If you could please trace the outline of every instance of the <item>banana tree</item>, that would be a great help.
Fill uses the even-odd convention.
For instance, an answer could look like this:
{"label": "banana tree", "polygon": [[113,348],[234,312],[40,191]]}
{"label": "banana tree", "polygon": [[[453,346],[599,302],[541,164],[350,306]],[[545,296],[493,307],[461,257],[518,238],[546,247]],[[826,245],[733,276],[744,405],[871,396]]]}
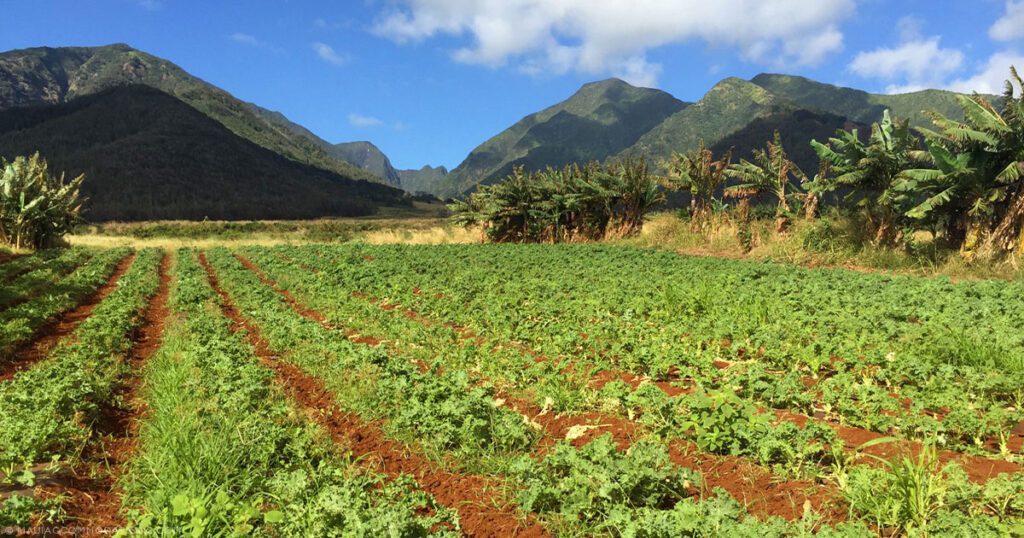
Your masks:
{"label": "banana tree", "polygon": [[757,194],[768,193],[778,201],[777,215],[781,217],[791,212],[788,200],[790,189],[796,189],[794,181],[806,181],[806,175],[786,154],[779,131],[775,131],[773,141],[769,141],[766,148],[755,150],[753,154],[753,162],[745,160],[731,166],[725,171],[728,177],[739,180],[739,183],[725,189],[726,196],[738,197],[750,193]]}
{"label": "banana tree", "polygon": [[655,206],[665,200],[665,192],[660,188],[658,180],[650,172],[646,159],[629,157],[608,167],[608,172],[615,180],[619,195],[616,201],[618,219],[615,228],[608,231],[616,237],[625,237],[638,233],[642,227],[644,216]]}
{"label": "banana tree", "polygon": [[860,139],[858,130],[846,131],[841,129],[825,145],[815,140],[811,142],[813,148],[822,160],[827,162],[829,167],[835,175],[823,177],[816,187],[823,192],[842,190],[849,191],[847,198],[856,201],[864,211],[874,236],[873,242],[878,245],[893,246],[903,238],[908,223],[904,220],[905,206],[910,202],[904,190],[897,188],[899,179],[904,171],[915,168],[921,158],[919,142],[910,129],[908,120],[898,121],[886,110],[880,123],[873,124],[871,134],[866,144]]}
{"label": "banana tree", "polygon": [[1020,247],[1021,224],[1024,217],[1024,103],[1015,90],[1024,84],[1016,70],[1011,68],[1012,82],[1007,82],[1002,113],[983,96],[958,96],[965,118],[963,122],[954,121],[938,114],[931,115],[937,130],[919,129],[928,141],[927,159],[934,169],[916,169],[905,172],[905,192],[921,192],[923,199],[908,211],[908,216],[919,219],[943,219],[947,225],[947,237],[960,246],[961,254],[969,260],[980,252],[997,257]]}
{"label": "banana tree", "polygon": [[85,176],[79,176],[68,182],[63,175],[51,175],[47,162],[37,153],[29,157],[16,157],[13,162],[0,161],[3,171],[0,175],[0,240],[16,249],[41,247],[50,244],[67,233],[79,220],[81,205],[79,194]]}
{"label": "banana tree", "polygon": [[720,159],[715,160],[712,151],[706,147],[702,139],[697,149],[684,154],[674,152],[668,164],[669,175],[664,181],[666,186],[672,190],[686,190],[690,195],[691,228],[695,231],[703,231],[711,215],[711,206],[715,194],[725,181],[726,173],[731,161],[731,151],[726,152]]}

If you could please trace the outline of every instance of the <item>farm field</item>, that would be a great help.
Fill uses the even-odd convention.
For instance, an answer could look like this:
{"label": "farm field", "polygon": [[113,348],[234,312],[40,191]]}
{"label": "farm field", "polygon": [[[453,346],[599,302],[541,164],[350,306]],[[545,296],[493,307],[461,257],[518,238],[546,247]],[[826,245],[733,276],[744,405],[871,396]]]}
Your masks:
{"label": "farm field", "polygon": [[78,247],[0,258],[0,530],[39,528],[91,536],[115,529],[164,535],[369,536],[1024,536],[1024,283],[992,280],[967,282],[688,256],[616,245],[378,245],[351,243],[167,249]]}

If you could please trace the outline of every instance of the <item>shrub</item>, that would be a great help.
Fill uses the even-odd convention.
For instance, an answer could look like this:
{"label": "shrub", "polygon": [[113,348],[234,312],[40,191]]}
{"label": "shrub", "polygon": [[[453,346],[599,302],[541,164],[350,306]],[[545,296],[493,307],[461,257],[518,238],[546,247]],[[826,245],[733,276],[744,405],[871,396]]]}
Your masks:
{"label": "shrub", "polygon": [[13,162],[0,161],[3,171],[0,177],[0,241],[18,249],[50,246],[64,235],[78,222],[81,203],[78,194],[85,175],[79,176],[69,182],[65,181],[64,175],[51,175],[47,162],[37,153],[29,157],[16,157]]}

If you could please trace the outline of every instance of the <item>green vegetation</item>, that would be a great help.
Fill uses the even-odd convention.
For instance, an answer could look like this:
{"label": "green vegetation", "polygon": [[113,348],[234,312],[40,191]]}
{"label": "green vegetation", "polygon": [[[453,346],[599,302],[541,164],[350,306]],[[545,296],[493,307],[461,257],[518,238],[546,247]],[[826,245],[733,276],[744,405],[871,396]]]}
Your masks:
{"label": "green vegetation", "polygon": [[72,248],[64,250],[58,255],[51,258],[40,257],[35,263],[27,266],[26,271],[19,273],[14,273],[9,280],[0,279],[6,283],[0,288],[0,310],[4,309],[16,304],[29,300],[57,282],[62,277],[71,272],[91,257],[93,253],[83,248]]}
{"label": "green vegetation", "polygon": [[372,173],[383,180],[388,184],[395,187],[401,186],[401,180],[398,172],[392,165],[388,157],[378,148],[370,142],[361,141],[337,144],[326,148],[327,153],[338,159],[355,165]]}
{"label": "green vegetation", "polygon": [[18,249],[27,248],[35,249],[54,245],[78,222],[80,209],[79,190],[85,178],[81,175],[66,183],[63,174],[57,176],[50,173],[48,165],[38,152],[29,157],[16,157],[11,163],[0,158],[0,166],[3,170],[0,180],[0,242]]}
{"label": "green vegetation", "polygon": [[402,188],[408,192],[417,193],[424,193],[431,194],[434,190],[434,186],[439,185],[444,181],[449,172],[444,166],[435,167],[425,166],[418,170],[397,170]]}
{"label": "green vegetation", "polygon": [[630,236],[640,232],[644,215],[656,204],[663,200],[656,179],[649,174],[646,162],[641,159],[628,159],[604,167],[594,162],[584,167],[570,166],[562,170],[549,169],[535,174],[526,174],[520,166],[508,179],[496,185],[481,188],[464,202],[457,202],[451,206],[453,222],[468,227],[482,225],[488,237],[497,242],[568,242]]}
{"label": "green vegetation", "polygon": [[30,464],[72,459],[80,454],[82,446],[90,439],[93,422],[98,418],[98,405],[111,398],[113,389],[127,366],[123,360],[132,343],[132,330],[138,326],[149,297],[156,292],[158,281],[156,270],[163,254],[156,250],[145,250],[139,254],[129,270],[121,279],[116,290],[94,310],[91,316],[76,329],[74,337],[63,342],[37,367],[21,372],[11,380],[0,384],[0,406],[3,426],[0,430],[0,469],[13,464]]}
{"label": "green vegetation", "polygon": [[665,119],[662,123],[639,138],[635,145],[626,149],[627,153],[648,155],[657,162],[668,157],[674,152],[687,152],[695,149],[704,142],[713,145],[719,140],[742,129],[757,118],[788,110],[787,104],[757,85],[740,79],[730,78],[717,84],[697,103],[679,111]]}
{"label": "green vegetation", "polygon": [[873,94],[857,90],[822,83],[801,77],[775,74],[760,74],[750,81],[772,93],[806,108],[836,114],[858,123],[867,124],[878,120],[887,109],[897,116],[909,119],[913,127],[925,127],[931,124],[931,119],[925,111],[935,111],[946,116],[957,119],[963,119],[957,93],[938,90],[926,90],[912,93],[891,95]]}
{"label": "green vegetation", "polygon": [[0,54],[0,109],[43,104],[57,104],[127,85],[146,85],[173,96],[222,125],[240,138],[299,163],[310,165],[352,179],[374,181],[380,180],[348,163],[331,158],[313,139],[293,132],[287,119],[269,113],[261,114],[250,105],[184,71],[173,63],[122,44],[97,47],[34,48],[10,51]]}
{"label": "green vegetation", "polygon": [[82,216],[91,221],[109,220],[302,218],[369,215],[380,206],[406,206],[410,204],[401,191],[378,183],[353,179],[288,159],[240,137],[212,119],[174,97],[148,87],[138,85],[114,88],[57,105],[0,110],[0,146],[7,157],[40,150],[56,168],[88,175],[81,188],[87,200]]}
{"label": "green vegetation", "polygon": [[[824,139],[838,129],[854,129],[879,121],[887,108],[897,117],[908,118],[913,128],[931,125],[930,110],[960,121],[963,117],[958,93],[932,90],[900,95],[880,95],[824,84],[799,77],[763,74],[746,81],[732,77],[718,83],[694,105],[668,99],[653,90],[633,88],[618,80],[587,85],[565,102],[529,116],[476,148],[449,176],[417,184],[402,182],[407,191],[423,190],[446,198],[471,192],[476,184],[491,184],[510,174],[515,166],[522,165],[530,172],[594,160],[601,162],[629,156],[645,155],[652,159],[656,172],[664,172],[673,152],[686,153],[697,149],[701,142],[719,155],[731,150],[737,159],[753,159],[753,152],[778,131],[794,162],[805,171],[812,170],[818,158],[807,144],[812,139]],[[998,98],[986,96],[999,106]]]}
{"label": "green vegetation", "polygon": [[[348,244],[180,250],[173,258],[169,310],[144,314],[157,288],[162,251],[142,250],[112,293],[57,348],[0,385],[0,471],[7,486],[19,492],[0,501],[0,522],[18,526],[72,521],[81,505],[67,502],[63,486],[30,485],[95,465],[107,442],[98,419],[109,405],[136,410],[139,427],[126,433],[136,444],[125,463],[111,468],[124,533],[181,531],[206,536],[413,535],[498,532],[496,521],[562,536],[956,536],[1011,536],[1024,522],[1017,426],[1024,419],[1022,310],[1010,298],[1021,294],[1017,283],[994,281],[961,283],[732,260],[687,258],[662,251],[603,245],[492,245],[429,247]],[[168,327],[151,358],[129,363],[136,336],[159,321]],[[72,260],[44,252],[30,258],[39,271]],[[908,455],[913,440],[931,447]],[[121,388],[138,386],[129,402]]]}
{"label": "green vegetation", "polygon": [[[510,251],[499,246],[397,247],[351,247],[352,255],[331,255],[322,267],[338,277],[329,284],[390,299],[469,328],[477,334],[522,341],[547,357],[570,357],[606,368],[632,371],[659,379],[673,379],[671,372],[680,370],[709,390],[740,390],[761,404],[811,414],[816,412],[883,433],[896,426],[906,436],[923,439],[940,432],[948,445],[979,449],[989,439],[1007,435],[1021,419],[1019,386],[1024,367],[1014,327],[1021,313],[994,307],[1016,292],[1017,284],[994,282],[952,284],[943,279],[925,279],[803,269],[782,265],[714,259],[683,258],[671,253],[614,247],[527,247]],[[938,422],[927,413],[947,413],[961,393],[971,393],[977,416]],[[809,399],[800,376],[815,379],[821,395]],[[899,414],[900,399],[892,394],[911,399],[913,414]],[[288,254],[295,259],[309,260],[316,246]],[[740,363],[722,372],[712,366],[716,359]],[[819,290],[845,290],[841,301]],[[552,267],[573,279],[551,279]],[[362,254],[374,258],[373,262],[360,262]],[[969,325],[971,334],[955,330]],[[756,353],[756,363],[743,360]],[[597,320],[593,305],[601,305]],[[979,320],[978,312],[991,313]]]}
{"label": "green vegetation", "polygon": [[13,352],[21,345],[28,341],[41,326],[61,313],[71,309],[105,283],[114,270],[116,265],[129,254],[130,249],[115,249],[100,252],[66,276],[44,290],[46,292],[31,296],[25,296],[26,301],[0,312],[0,358],[0,365],[4,365],[13,358]]}
{"label": "green vegetation", "polygon": [[146,399],[149,410],[139,432],[139,454],[122,480],[126,492],[125,507],[141,506],[142,510],[131,510],[129,533],[167,532],[172,529],[198,536],[272,535],[276,536],[449,535],[459,527],[452,513],[421,492],[408,479],[390,480],[362,469],[331,446],[323,434],[288,403],[281,391],[271,384],[271,373],[256,362],[248,345],[230,330],[230,321],[216,312],[218,300],[193,252],[182,250],[178,253],[171,307],[183,320],[170,328],[161,349],[145,369]]}
{"label": "green vegetation", "polygon": [[[930,335],[941,335],[954,303],[967,318],[986,308],[974,303],[982,289],[1015,293],[1007,283],[964,284],[829,271],[721,260],[686,260],[670,254],[609,247],[312,247],[248,248],[245,253],[302,302],[327,315],[329,321],[394,343],[413,360],[427,360],[460,348],[444,360],[445,375],[464,368],[565,417],[615,410],[670,444],[672,439],[692,439],[703,451],[741,456],[770,468],[780,476],[816,476],[853,498],[862,485],[863,457],[837,452],[837,434],[825,421],[802,428],[756,409],[760,406],[778,407],[915,438],[943,439],[946,447],[1016,460],[1015,452],[991,452],[984,441],[1005,436],[1022,415],[997,417],[1018,400],[1016,373],[1006,377],[995,363],[946,361],[951,344],[927,344]],[[682,529],[718,524],[764,535],[791,535],[799,530],[786,524],[749,521],[725,499],[696,503],[684,499],[660,503],[642,494],[645,477],[677,476],[679,470],[654,464],[659,448],[645,448],[639,431],[625,462],[606,441],[557,449],[545,460],[523,461],[511,474],[524,480],[518,499],[541,513],[558,533],[616,533],[625,528],[644,536],[668,524],[666,535],[679,535]],[[980,492],[955,503],[951,496],[928,525],[939,535],[957,529],[950,522],[969,520],[996,537],[1021,516],[994,517],[985,495],[952,469],[943,479],[952,490]],[[698,385],[708,390],[670,397],[648,382],[635,389],[621,383],[589,389],[576,373],[611,369],[673,379],[676,386]],[[944,298],[926,319],[919,310],[892,316],[878,306],[921,304],[914,295]],[[951,414],[940,422],[931,418],[964,394],[991,392],[973,401],[973,412]],[[637,476],[637,486],[602,488],[602,476]],[[516,345],[527,345],[543,357],[572,359],[568,362],[536,363]],[[831,301],[814,289],[845,289],[842,301]],[[856,504],[853,515],[874,523],[872,508]],[[816,375],[822,396],[817,400],[805,383]],[[436,323],[422,324],[402,311],[408,307]],[[268,320],[260,326],[295,331],[282,320]],[[868,535],[866,528],[842,526],[843,535]],[[894,413],[902,398],[912,402],[906,417]],[[1014,490],[1002,479],[992,481],[993,492]],[[757,297],[785,297],[785,309]],[[460,343],[462,327],[475,336],[472,344]],[[670,289],[650,289],[650,281],[674,283]],[[1005,342],[994,356],[1003,356],[1017,344]],[[383,309],[353,293],[378,297]],[[722,371],[711,364],[722,359],[734,364]],[[348,402],[351,384],[336,388]],[[743,334],[742,327],[764,332],[763,337]],[[878,334],[878,319],[894,320]],[[252,276],[238,286],[260,286]],[[295,356],[324,357],[311,349]],[[774,312],[790,313],[770,324]],[[992,318],[976,324],[999,326]],[[764,287],[785,282],[785,290]],[[302,342],[324,339],[310,334]],[[451,406],[436,400],[437,410]],[[688,474],[693,488],[701,482]],[[807,317],[793,312],[807,307]]]}
{"label": "green vegetation", "polygon": [[614,79],[585,85],[568,100],[520,120],[515,125],[479,146],[438,185],[429,191],[441,197],[451,197],[463,194],[477,185],[494,183],[512,172],[515,167],[522,166],[531,171],[541,170],[548,167],[561,168],[567,165],[605,159],[615,155],[635,144],[638,138],[675,112],[683,109],[688,105],[661,91],[633,87],[619,80]]}

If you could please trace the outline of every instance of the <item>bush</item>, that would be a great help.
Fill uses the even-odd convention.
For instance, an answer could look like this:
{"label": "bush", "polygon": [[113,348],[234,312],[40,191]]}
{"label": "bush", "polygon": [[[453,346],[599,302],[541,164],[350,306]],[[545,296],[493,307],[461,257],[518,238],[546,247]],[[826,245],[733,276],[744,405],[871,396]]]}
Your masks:
{"label": "bush", "polygon": [[85,175],[79,176],[69,182],[65,182],[64,175],[51,175],[47,162],[37,153],[29,157],[18,157],[12,162],[0,161],[3,171],[0,177],[0,241],[16,248],[40,248],[52,245],[64,235],[78,222],[81,205],[79,191]]}

